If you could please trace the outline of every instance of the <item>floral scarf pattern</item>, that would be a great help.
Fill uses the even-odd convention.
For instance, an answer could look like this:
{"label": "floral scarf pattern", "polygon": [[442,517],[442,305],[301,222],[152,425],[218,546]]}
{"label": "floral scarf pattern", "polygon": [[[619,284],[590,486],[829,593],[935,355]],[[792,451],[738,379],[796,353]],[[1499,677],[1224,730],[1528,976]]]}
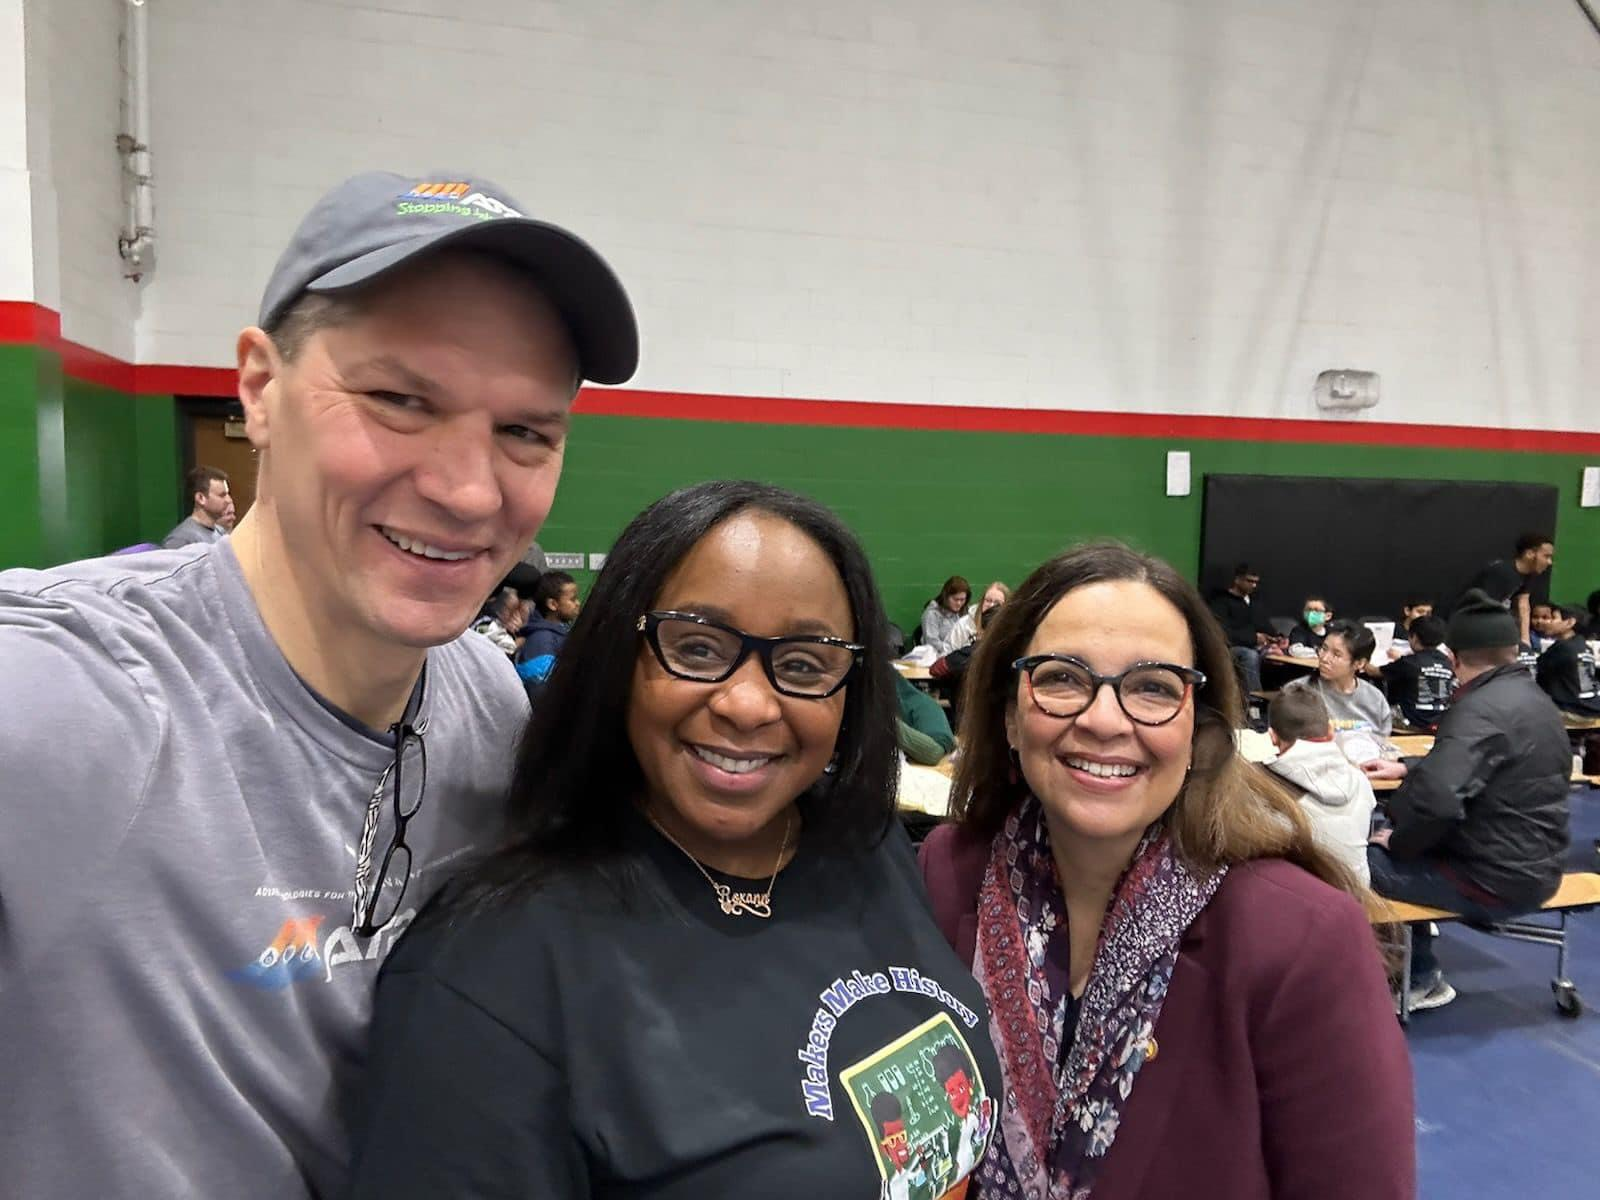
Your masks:
{"label": "floral scarf pattern", "polygon": [[1070,944],[1066,910],[1049,845],[1042,807],[1032,795],[1009,818],[994,842],[980,891],[974,970],[991,1008],[991,1033],[1000,1057],[1005,1087],[999,1127],[976,1174],[983,1195],[1041,1200],[1087,1200],[1117,1134],[1121,1112],[1140,1069],[1156,1050],[1153,1035],[1185,932],[1218,888],[1227,868],[1202,878],[1176,860],[1166,828],[1156,824],[1146,831],[1108,907],[1090,976],[1083,994],[1075,1036],[1064,1028],[1068,1008]]}

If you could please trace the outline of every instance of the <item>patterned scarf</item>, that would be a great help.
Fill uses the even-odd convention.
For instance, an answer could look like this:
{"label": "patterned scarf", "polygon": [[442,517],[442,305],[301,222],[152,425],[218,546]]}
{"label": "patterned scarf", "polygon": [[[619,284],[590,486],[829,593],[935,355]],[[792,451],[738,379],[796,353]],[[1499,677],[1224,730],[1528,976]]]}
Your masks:
{"label": "patterned scarf", "polygon": [[1031,1200],[1087,1200],[1117,1133],[1120,1115],[1141,1067],[1156,1051],[1153,1035],[1185,931],[1214,894],[1227,868],[1198,878],[1176,860],[1166,828],[1154,824],[1143,837],[1107,911],[1074,1037],[1064,1029],[1068,1004],[1070,944],[1067,915],[1050,850],[1042,806],[1030,795],[996,837],[980,891],[974,972],[991,1007],[991,1032],[1000,1057],[1005,1088],[999,1127],[976,1174],[982,1194]]}

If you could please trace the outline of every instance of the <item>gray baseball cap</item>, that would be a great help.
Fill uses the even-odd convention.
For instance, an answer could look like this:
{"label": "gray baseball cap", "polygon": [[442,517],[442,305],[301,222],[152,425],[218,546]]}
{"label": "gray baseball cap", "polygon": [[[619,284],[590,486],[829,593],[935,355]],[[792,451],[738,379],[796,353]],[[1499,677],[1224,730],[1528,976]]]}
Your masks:
{"label": "gray baseball cap", "polygon": [[632,307],[623,286],[603,258],[584,241],[560,227],[524,216],[519,205],[502,189],[482,177],[445,171],[414,178],[386,172],[367,172],[347,180],[322,197],[299,226],[274,269],[263,294],[258,323],[266,329],[303,293],[335,294],[359,288],[423,254],[448,247],[485,251],[526,270],[567,323],[579,358],[582,378],[607,385],[627,382],[638,365],[638,332]]}

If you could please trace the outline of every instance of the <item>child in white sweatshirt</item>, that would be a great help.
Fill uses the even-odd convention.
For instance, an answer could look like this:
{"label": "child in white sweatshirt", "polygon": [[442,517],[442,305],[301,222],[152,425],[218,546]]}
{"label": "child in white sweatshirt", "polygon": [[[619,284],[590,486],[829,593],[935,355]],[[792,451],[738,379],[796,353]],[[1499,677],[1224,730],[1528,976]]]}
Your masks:
{"label": "child in white sweatshirt", "polygon": [[1346,758],[1335,739],[1327,707],[1316,692],[1306,689],[1286,690],[1273,700],[1268,711],[1269,735],[1280,756],[1267,767],[1297,791],[1300,804],[1310,818],[1316,838],[1323,847],[1340,859],[1365,886],[1370,884],[1367,849],[1376,798],[1366,775]]}

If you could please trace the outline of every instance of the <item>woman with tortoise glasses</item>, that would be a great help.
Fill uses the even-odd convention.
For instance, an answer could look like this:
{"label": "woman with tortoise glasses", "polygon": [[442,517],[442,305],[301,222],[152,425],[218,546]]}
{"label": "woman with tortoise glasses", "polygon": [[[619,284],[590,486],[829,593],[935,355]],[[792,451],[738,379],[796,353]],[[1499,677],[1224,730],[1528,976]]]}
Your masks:
{"label": "woman with tortoise glasses", "polygon": [[478,1195],[691,1197],[940,1196],[963,1187],[994,1126],[998,1075],[979,989],[932,922],[907,839],[894,819],[898,759],[886,620],[862,550],[833,513],[796,494],[754,483],[708,483],[656,502],[620,536],[562,653],[525,740],[511,797],[514,835],[504,850],[447,890],[402,939],[379,981],[368,1102],[357,1144],[356,1196]]}
{"label": "woman with tortoise glasses", "polygon": [[1112,543],[1072,550],[1040,566],[997,613],[967,673],[953,824],[934,831],[923,846],[923,869],[940,923],[989,999],[1005,1083],[999,1126],[974,1176],[977,1197],[1043,1195],[1106,1200],[1202,1194],[1240,1200],[1409,1200],[1415,1193],[1411,1082],[1407,1053],[1390,1008],[1380,951],[1359,901],[1366,892],[1317,841],[1294,799],[1234,753],[1242,703],[1225,635],[1192,586],[1164,562]]}

